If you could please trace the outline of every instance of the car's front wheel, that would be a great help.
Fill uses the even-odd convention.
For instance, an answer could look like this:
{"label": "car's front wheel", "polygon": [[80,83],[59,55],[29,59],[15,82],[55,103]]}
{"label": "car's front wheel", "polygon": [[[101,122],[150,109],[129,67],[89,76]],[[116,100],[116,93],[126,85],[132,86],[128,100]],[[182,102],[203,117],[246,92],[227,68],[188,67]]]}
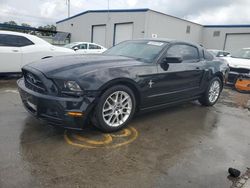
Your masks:
{"label": "car's front wheel", "polygon": [[208,87],[201,97],[200,99],[199,97],[199,102],[203,105],[207,106],[211,106],[215,104],[219,98],[220,94],[222,90],[222,84],[221,80],[217,77],[215,77],[209,82]]}
{"label": "car's front wheel", "polygon": [[126,86],[122,85],[118,85],[110,88],[105,91],[100,98],[100,99],[95,109],[93,116],[93,121],[94,125],[98,127],[100,129],[105,132],[111,132],[116,131],[120,129],[125,126],[132,117],[134,115],[135,109],[135,97],[132,90]]}

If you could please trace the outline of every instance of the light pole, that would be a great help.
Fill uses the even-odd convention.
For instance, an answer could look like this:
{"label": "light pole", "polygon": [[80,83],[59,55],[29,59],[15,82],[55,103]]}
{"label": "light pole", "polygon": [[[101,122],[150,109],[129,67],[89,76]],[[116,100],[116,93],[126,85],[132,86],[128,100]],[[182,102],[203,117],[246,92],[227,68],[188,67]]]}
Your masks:
{"label": "light pole", "polygon": [[68,17],[70,17],[70,0],[66,0],[66,4],[68,5]]}

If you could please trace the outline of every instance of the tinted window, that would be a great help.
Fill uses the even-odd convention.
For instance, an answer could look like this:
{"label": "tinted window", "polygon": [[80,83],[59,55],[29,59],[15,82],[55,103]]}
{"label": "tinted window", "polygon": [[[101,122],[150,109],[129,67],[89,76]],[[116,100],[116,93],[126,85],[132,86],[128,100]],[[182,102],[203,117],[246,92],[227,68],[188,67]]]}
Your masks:
{"label": "tinted window", "polygon": [[89,49],[101,49],[101,47],[96,45],[90,44],[89,45]]}
{"label": "tinted window", "polygon": [[80,44],[79,47],[79,49],[87,49],[87,44]]}
{"label": "tinted window", "polygon": [[28,46],[31,45],[35,44],[28,39],[22,36],[11,35],[1,34],[0,35],[0,46],[18,47]]}
{"label": "tinted window", "polygon": [[214,59],[213,55],[207,51],[205,50],[203,51],[204,55],[204,59],[209,60],[210,61]]}
{"label": "tinted window", "polygon": [[223,52],[223,55],[226,56],[230,55],[230,53],[228,52]]}
{"label": "tinted window", "polygon": [[181,44],[179,45],[175,45],[169,48],[167,52],[167,56],[170,57],[179,57],[183,58],[183,61],[190,61],[197,60],[199,59],[199,55],[198,50],[196,47],[188,45]]}

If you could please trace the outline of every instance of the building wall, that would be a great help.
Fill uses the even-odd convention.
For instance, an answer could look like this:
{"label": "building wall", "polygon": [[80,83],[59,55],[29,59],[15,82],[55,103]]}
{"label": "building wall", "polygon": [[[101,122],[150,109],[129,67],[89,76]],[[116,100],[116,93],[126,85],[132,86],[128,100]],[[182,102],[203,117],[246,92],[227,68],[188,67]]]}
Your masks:
{"label": "building wall", "polygon": [[[181,40],[193,42],[200,44],[202,41],[202,25],[197,24],[171,16],[168,16],[164,14],[150,10],[146,13],[145,34],[145,36],[151,38],[152,34],[156,34],[158,38],[168,38]],[[187,27],[188,26],[190,26],[190,33],[186,33]]]}
{"label": "building wall", "polygon": [[[226,34],[233,34],[231,33],[238,34],[249,33],[250,35],[250,27],[237,27],[233,26],[231,27],[227,26],[223,27],[224,26],[214,27],[210,26],[206,27],[207,26],[203,27],[203,32],[202,43],[204,46],[205,47],[209,49],[217,49],[224,50],[226,39]],[[214,32],[215,32],[219,30],[220,34],[219,36],[214,36]],[[250,44],[249,45],[250,47]]]}
{"label": "building wall", "polygon": [[71,33],[71,42],[82,41],[91,42],[92,26],[93,25],[99,25],[106,24],[106,43],[105,47],[109,47],[113,46],[114,29],[114,25],[117,23],[121,23],[132,22],[134,23],[133,32],[133,39],[139,38],[143,38],[144,36],[144,32],[143,34],[145,22],[145,13],[147,12],[110,12],[109,14],[105,12],[98,12],[96,13],[89,13],[58,23],[57,24],[57,30]]}
{"label": "building wall", "polygon": [[[235,26],[204,26],[178,18],[171,16],[158,12],[151,10],[144,10],[138,11],[111,12],[86,12],[85,14],[77,16],[67,20],[57,23],[57,30],[71,33],[71,42],[82,41],[91,42],[92,28],[93,25],[101,25],[106,24],[106,28],[105,47],[109,47],[113,46],[114,36],[114,28],[115,24],[120,23],[124,23],[133,22],[133,39],[142,38],[150,38],[154,37],[161,38],[169,38],[193,42],[200,44],[209,49],[219,49],[223,50],[225,46],[226,36],[233,33],[244,34],[244,37],[241,36],[242,46],[246,45],[246,40],[243,39],[247,37],[246,33],[250,33],[250,26],[241,26],[243,27]],[[215,30],[220,32],[219,36],[214,36]],[[190,33],[187,33],[187,29],[188,25],[190,28]],[[237,46],[241,45],[238,40]]]}

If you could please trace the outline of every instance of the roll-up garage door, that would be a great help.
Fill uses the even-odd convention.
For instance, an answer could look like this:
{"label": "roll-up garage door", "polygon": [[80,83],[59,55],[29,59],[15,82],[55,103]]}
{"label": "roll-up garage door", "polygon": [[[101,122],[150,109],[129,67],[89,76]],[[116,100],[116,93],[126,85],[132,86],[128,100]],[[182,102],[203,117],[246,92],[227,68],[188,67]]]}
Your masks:
{"label": "roll-up garage door", "polygon": [[234,52],[242,48],[250,47],[250,33],[248,34],[227,34],[226,40],[225,43],[225,50],[230,52]]}
{"label": "roll-up garage door", "polygon": [[106,37],[106,25],[95,25],[97,26],[92,26],[92,42],[97,43],[95,44],[99,44],[105,47]]}
{"label": "roll-up garage door", "polygon": [[122,23],[120,24],[115,24],[114,39],[114,44],[117,44],[123,41],[132,39],[133,37],[133,23]]}

